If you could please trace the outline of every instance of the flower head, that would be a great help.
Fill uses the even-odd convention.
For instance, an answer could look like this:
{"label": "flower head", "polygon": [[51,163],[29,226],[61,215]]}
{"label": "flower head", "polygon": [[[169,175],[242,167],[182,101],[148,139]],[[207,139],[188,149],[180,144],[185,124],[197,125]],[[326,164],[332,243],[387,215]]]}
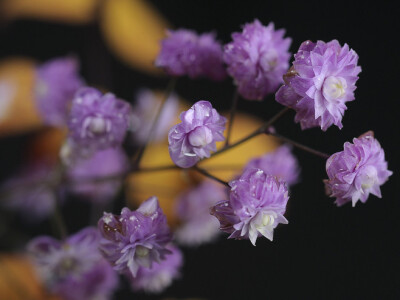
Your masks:
{"label": "flower head", "polygon": [[49,290],[67,300],[93,299],[108,299],[112,292],[116,287],[118,283],[117,275],[110,265],[101,255],[98,249],[98,245],[100,236],[96,228],[88,227],[69,237],[64,241],[59,241],[47,236],[38,237],[32,240],[28,246],[28,253],[32,259],[38,274]]}
{"label": "flower head", "polygon": [[114,215],[110,213],[104,213],[104,216],[98,221],[98,226],[102,234],[103,238],[100,244],[100,249],[105,257],[109,261],[114,265],[114,269],[122,273],[130,272],[134,278],[140,266],[150,268],[154,262],[160,262],[170,251],[166,249],[166,245],[171,241],[171,234],[166,222],[166,218],[159,206],[158,201],[156,197],[152,197],[142,203],[136,211],[132,211],[127,208],[123,208],[120,215]]}
{"label": "flower head", "polygon": [[218,235],[219,231],[218,221],[210,215],[209,208],[225,198],[224,189],[210,181],[206,180],[196,187],[188,190],[181,195],[180,196],[177,201],[177,213],[181,223],[179,227],[175,232],[175,237],[180,244],[191,246],[195,246],[212,240]]}
{"label": "flower head", "polygon": [[68,126],[70,130],[70,135],[76,144],[94,149],[105,149],[113,146],[117,146],[122,143],[129,125],[130,117],[130,105],[126,102],[116,98],[113,94],[108,93],[103,96],[100,91],[93,88],[82,88],[76,93],[74,97],[68,122]]}
{"label": "flower head", "polygon": [[170,286],[173,280],[179,277],[180,273],[179,271],[183,263],[183,259],[181,251],[175,246],[170,245],[166,247],[171,253],[166,256],[166,258],[158,263],[154,263],[152,267],[148,268],[140,267],[137,273],[137,277],[132,277],[129,273],[128,276],[130,279],[132,287],[135,291],[141,290],[146,292],[155,293],[159,293],[169,286]]}
{"label": "flower head", "polygon": [[255,169],[246,169],[240,178],[229,183],[231,187],[230,196],[229,200],[219,202],[215,206],[211,208],[211,214],[215,216],[220,222],[220,229],[231,234],[228,238],[243,239],[249,239],[255,245],[257,238],[262,235],[272,241],[274,228],[280,223],[287,224],[288,222],[283,215],[286,209],[286,205],[289,198],[286,184],[275,177],[267,174],[263,170]]}
{"label": "flower head", "polygon": [[262,170],[266,173],[277,177],[285,181],[288,185],[292,185],[298,182],[300,170],[297,159],[292,153],[290,147],[286,145],[282,145],[271,153],[267,153],[261,157],[253,159],[247,164],[245,168],[257,168]]}
{"label": "flower head", "polygon": [[242,33],[233,33],[232,36],[233,41],[224,47],[224,60],[228,66],[227,70],[229,75],[233,77],[239,92],[243,97],[249,100],[262,100],[266,95],[275,91],[283,81],[282,76],[287,70],[289,66],[290,53],[288,52],[291,42],[291,38],[283,38],[285,30],[281,29],[275,31],[273,22],[266,27],[261,24],[257,19],[253,22],[245,25]]}
{"label": "flower head", "polygon": [[171,128],[168,135],[169,147],[169,152],[171,157],[175,164],[183,168],[193,167],[201,158],[209,157],[211,151],[216,151],[216,142],[224,140],[223,132],[225,129],[226,118],[218,114],[209,101],[198,101],[187,111],[181,113],[180,118],[182,122]]}
{"label": "flower head", "polygon": [[111,176],[125,173],[128,168],[128,159],[124,152],[121,148],[109,148],[109,149],[98,151],[88,158],[80,158],[69,166],[68,165],[67,174],[68,178],[73,181],[71,188],[71,192],[91,201],[99,203],[100,202],[104,203],[112,199],[120,188],[121,184],[121,178],[112,178],[108,180],[96,182],[89,179]]}
{"label": "flower head", "polygon": [[346,142],[343,151],[335,153],[327,160],[326,169],[329,179],[324,181],[328,196],[337,198],[335,203],[339,206],[351,201],[354,207],[358,200],[365,203],[368,198],[370,193],[381,198],[380,186],[387,181],[392,172],[388,170],[387,163],[385,160],[384,152],[379,143],[373,136],[373,132],[368,132],[358,138],[353,138],[353,144]]}
{"label": "flower head", "polygon": [[157,58],[155,63],[157,67],[164,68],[169,75],[176,76],[180,76],[187,75],[193,79],[201,77],[207,77],[213,80],[223,80],[226,76],[226,72],[223,65],[222,54],[222,46],[215,38],[214,33],[205,33],[198,36],[194,31],[183,29],[174,31],[168,30],[168,36],[161,42],[161,50]]}
{"label": "flower head", "polygon": [[76,59],[69,57],[65,58],[59,58],[51,60],[39,66],[36,70],[35,98],[39,112],[47,124],[59,126],[65,125],[67,121],[69,107],[76,91],[83,85],[83,81],[80,77],[78,71],[78,63]]}
{"label": "flower head", "polygon": [[283,105],[288,106],[296,110],[295,122],[300,122],[302,129],[320,126],[325,131],[333,124],[341,128],[343,127],[341,122],[344,112],[347,108],[345,103],[354,100],[354,92],[356,88],[355,84],[358,79],[358,75],[361,69],[357,64],[358,60],[358,56],[354,50],[351,50],[346,43],[342,48],[336,39],[327,43],[320,41],[314,43],[310,41],[303,42],[295,56],[295,60],[292,67],[284,77],[285,83],[276,94],[276,100]]}
{"label": "flower head", "polygon": [[54,177],[55,168],[53,164],[43,161],[37,161],[26,165],[11,178],[2,184],[0,188],[0,193],[5,195],[1,202],[1,205],[9,209],[17,212],[22,216],[25,221],[32,222],[36,222],[41,221],[49,216],[53,213],[55,206],[55,191],[46,183]]}
{"label": "flower head", "polygon": [[[161,100],[157,98],[156,94],[150,90],[144,89],[139,92],[136,99],[136,103],[132,110],[132,115],[131,128],[134,140],[137,144],[142,145],[146,143],[157,114],[157,112],[161,104]],[[158,119],[157,124],[152,137],[152,141],[159,142],[164,141],[167,136],[168,130],[174,121],[176,117],[178,109],[178,100],[176,95],[171,95],[163,106],[162,110]]]}

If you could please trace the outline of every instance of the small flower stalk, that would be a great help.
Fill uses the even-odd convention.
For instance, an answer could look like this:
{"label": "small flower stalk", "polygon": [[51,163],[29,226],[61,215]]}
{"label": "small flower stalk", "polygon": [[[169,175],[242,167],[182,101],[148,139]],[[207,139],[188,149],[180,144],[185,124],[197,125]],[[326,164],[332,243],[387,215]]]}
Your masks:
{"label": "small flower stalk", "polygon": [[100,250],[104,256],[114,267],[114,269],[121,273],[129,272],[135,278],[140,267],[151,268],[154,262],[160,263],[170,252],[166,247],[172,237],[168,226],[166,222],[166,218],[159,206],[158,201],[156,197],[152,197],[142,203],[136,211],[132,211],[127,208],[123,208],[120,215],[114,215],[110,213],[104,213],[104,216],[99,220],[98,225],[102,238],[100,245]]}
{"label": "small flower stalk", "polygon": [[172,127],[168,134],[169,150],[171,158],[176,165],[182,168],[188,168],[193,166],[203,158],[210,157],[212,151],[217,151],[216,142],[225,140],[223,133],[225,129],[226,118],[220,115],[212,106],[210,102],[206,101],[198,101],[187,111],[181,113],[180,118],[182,122]]}
{"label": "small flower stalk", "polygon": [[336,198],[335,203],[340,207],[350,201],[354,207],[358,201],[365,203],[371,193],[381,199],[380,186],[385,183],[392,174],[388,169],[387,163],[385,160],[385,154],[378,141],[375,139],[372,130],[353,140],[353,144],[348,142],[344,143],[344,150],[334,154],[326,161],[326,169],[329,179],[324,181],[328,196]]}
{"label": "small flower stalk", "polygon": [[288,224],[287,220],[284,216],[288,199],[289,199],[286,183],[273,176],[267,174],[263,171],[259,169],[254,168],[252,169],[246,169],[240,178],[229,183],[231,188],[229,198],[229,200],[221,201],[211,208],[211,214],[215,216],[219,221],[221,230],[230,234],[229,238],[240,239],[249,239],[254,246],[258,237],[263,236],[272,241],[274,230],[279,223]]}

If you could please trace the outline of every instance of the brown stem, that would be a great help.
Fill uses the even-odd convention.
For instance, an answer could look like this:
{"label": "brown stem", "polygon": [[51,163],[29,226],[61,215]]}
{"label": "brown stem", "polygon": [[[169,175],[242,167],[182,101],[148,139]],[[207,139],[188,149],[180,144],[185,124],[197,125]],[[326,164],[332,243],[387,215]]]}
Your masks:
{"label": "brown stem", "polygon": [[330,155],[316,150],[304,145],[294,141],[279,134],[275,133],[267,133],[281,140],[282,141],[292,145],[304,151],[311,153],[315,155],[323,158],[326,159],[330,157]]}
{"label": "brown stem", "polygon": [[214,180],[228,187],[229,187],[229,184],[221,179],[214,176],[204,169],[197,166],[194,166],[193,169],[205,176]]}
{"label": "brown stem", "polygon": [[279,119],[290,109],[286,107],[279,112],[275,115],[268,121],[265,123],[259,128],[252,133],[238,141],[234,143],[224,147],[219,150],[215,152],[208,158],[203,159],[202,161],[206,160],[210,158],[225,152],[226,151],[231,149],[247,141],[260,134],[265,133],[270,126],[271,126]]}
{"label": "brown stem", "polygon": [[236,90],[233,97],[232,101],[232,105],[231,107],[229,120],[228,127],[227,136],[225,144],[225,147],[229,145],[230,141],[231,134],[232,130],[233,123],[236,111],[239,98],[239,95],[238,90]]}

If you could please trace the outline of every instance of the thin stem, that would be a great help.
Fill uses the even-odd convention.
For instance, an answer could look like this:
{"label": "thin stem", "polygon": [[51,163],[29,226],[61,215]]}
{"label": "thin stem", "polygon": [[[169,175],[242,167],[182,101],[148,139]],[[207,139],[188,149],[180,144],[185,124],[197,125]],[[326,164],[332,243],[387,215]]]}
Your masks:
{"label": "thin stem", "polygon": [[236,111],[239,98],[239,94],[237,89],[236,88],[232,101],[232,105],[231,107],[229,120],[228,127],[227,136],[225,144],[225,147],[229,145],[230,141],[231,134],[232,130],[233,123]]}
{"label": "thin stem", "polygon": [[57,228],[59,232],[59,234],[62,240],[66,239],[67,235],[67,228],[63,217],[61,212],[58,194],[57,191],[54,191],[55,197],[55,207],[53,215],[53,221]]}
{"label": "thin stem", "polygon": [[169,82],[160,106],[159,107],[155,118],[153,122],[148,136],[145,142],[140,148],[138,152],[138,154],[134,163],[134,168],[138,168],[141,160],[145,151],[147,146],[151,140],[153,136],[157,126],[159,119],[167,101],[170,96],[176,85],[177,78],[173,77]]}
{"label": "thin stem", "polygon": [[260,134],[265,133],[270,126],[271,126],[279,119],[290,109],[286,107],[279,112],[275,115],[268,121],[265,123],[259,128],[252,133],[238,141],[234,143],[224,147],[219,150],[215,152],[208,158],[203,159],[203,161],[220,154],[237,146],[251,139]]}
{"label": "thin stem", "polygon": [[311,153],[315,155],[323,158],[326,159],[330,157],[330,155],[316,150],[304,145],[294,141],[290,139],[276,133],[269,133],[269,135],[271,135],[279,139],[284,142],[291,144],[296,147],[304,151]]}
{"label": "thin stem", "polygon": [[214,180],[224,185],[229,187],[229,184],[221,179],[214,176],[204,169],[197,166],[194,166],[193,169],[205,176]]}

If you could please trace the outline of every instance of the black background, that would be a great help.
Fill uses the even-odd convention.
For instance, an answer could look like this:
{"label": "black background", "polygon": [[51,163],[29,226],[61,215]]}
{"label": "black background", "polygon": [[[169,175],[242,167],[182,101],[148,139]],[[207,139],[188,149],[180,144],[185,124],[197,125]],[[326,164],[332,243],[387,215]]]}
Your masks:
{"label": "black background", "polygon": [[[222,238],[216,243],[193,249],[184,249],[185,261],[182,278],[166,291],[162,296],[234,299],[267,299],[271,298],[312,299],[394,299],[400,297],[400,249],[399,245],[400,231],[398,156],[399,114],[397,109],[400,96],[399,82],[399,12],[393,2],[376,1],[372,2],[304,1],[152,1],[156,8],[177,28],[182,27],[194,29],[201,32],[214,30],[224,43],[229,42],[231,32],[240,31],[240,25],[258,18],[264,25],[273,20],[277,28],[286,28],[287,35],[293,38],[291,50],[293,54],[303,40],[337,40],[341,43],[348,43],[359,55],[362,68],[356,91],[356,100],[349,103],[343,121],[344,129],[331,128],[325,133],[316,128],[302,132],[293,122],[294,112],[290,113],[277,123],[276,127],[282,134],[329,153],[341,151],[343,143],[372,129],[385,150],[389,168],[395,173],[382,188],[383,199],[371,196],[366,204],[358,203],[354,209],[350,204],[337,208],[324,193],[322,179],[326,177],[324,160],[306,153],[295,151],[302,167],[302,182],[293,188],[287,214],[289,225],[281,226],[275,231],[274,242],[259,238],[256,248],[248,241],[235,241]],[[42,60],[71,53],[77,54],[82,62],[82,73],[88,83],[107,87],[123,98],[131,100],[135,90],[143,86],[162,88],[167,85],[167,79],[153,78],[128,68],[118,61],[104,44],[96,25],[71,26],[35,21],[19,21],[12,24],[3,24],[0,30],[0,58],[18,54]],[[222,85],[202,80],[193,81],[181,79],[177,88],[178,94],[193,102],[202,99],[210,100],[218,109],[228,109],[234,89],[229,78]],[[3,178],[18,165],[26,136],[1,139],[0,171]],[[266,119],[279,110],[280,106],[270,96],[263,103],[240,101],[239,108]],[[158,299],[160,296],[132,295],[125,282],[115,299],[145,298]],[[84,209],[68,221],[72,228],[80,226],[79,217],[84,214]],[[15,246],[2,236],[1,249],[8,250]],[[44,225],[38,228],[29,228],[29,233],[33,234],[45,229]]]}

